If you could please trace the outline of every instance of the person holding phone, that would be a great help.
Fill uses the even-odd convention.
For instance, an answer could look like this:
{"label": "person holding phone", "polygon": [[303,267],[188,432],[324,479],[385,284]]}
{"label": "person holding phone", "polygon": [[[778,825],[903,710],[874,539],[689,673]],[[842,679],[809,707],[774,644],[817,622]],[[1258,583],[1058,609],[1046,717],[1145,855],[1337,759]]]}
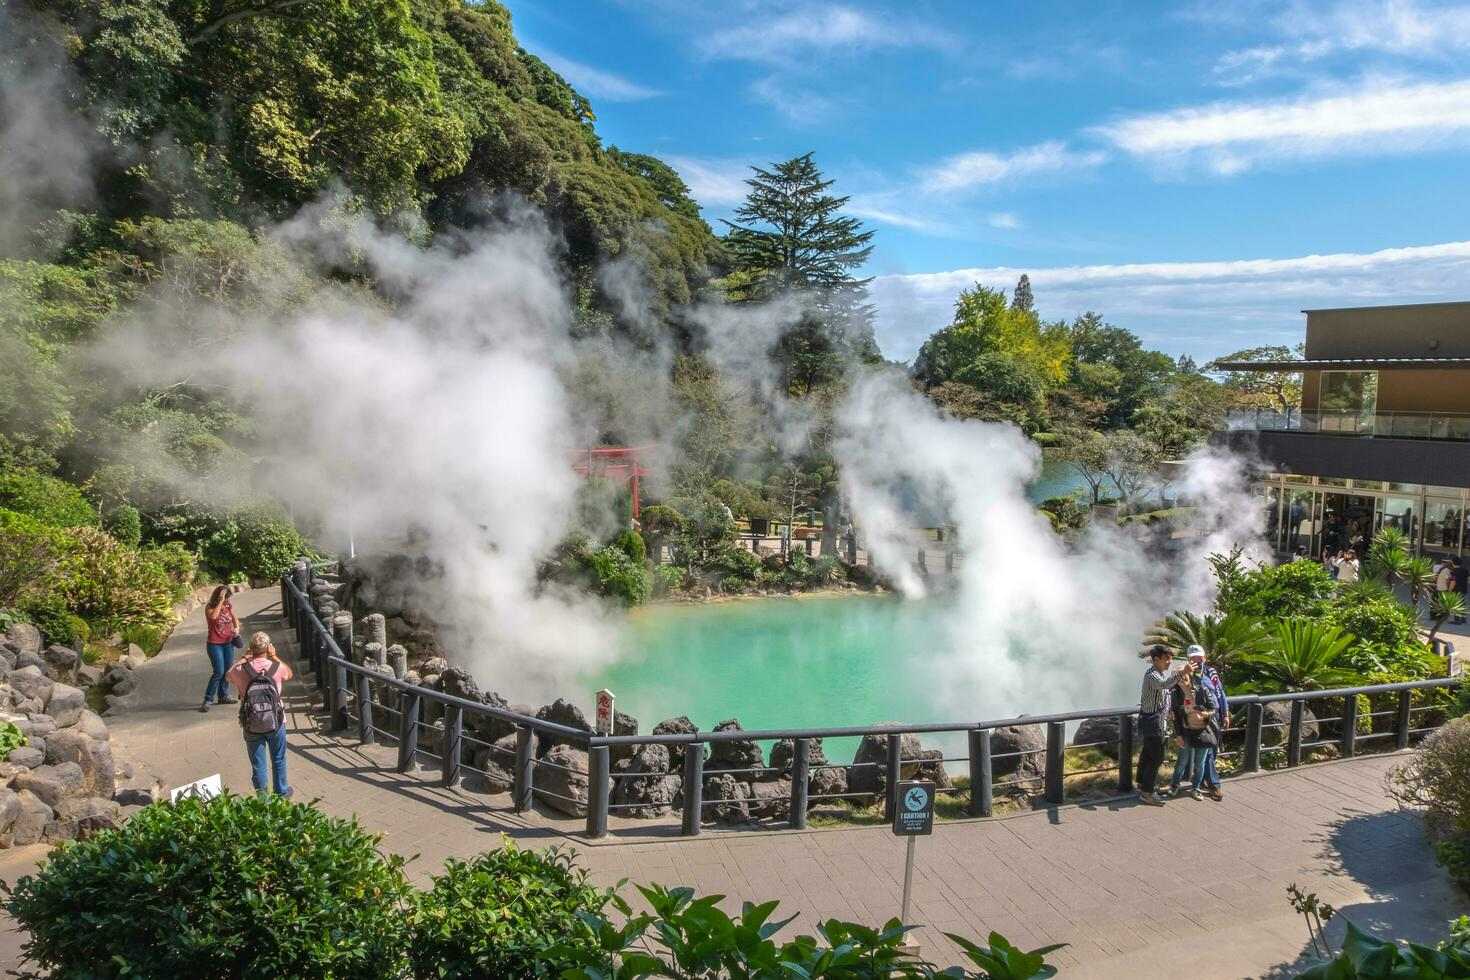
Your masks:
{"label": "person holding phone", "polygon": [[1163,801],[1155,793],[1159,769],[1164,759],[1164,749],[1170,694],[1174,686],[1188,681],[1188,664],[1174,665],[1171,649],[1161,644],[1155,644],[1144,653],[1150,664],[1143,677],[1140,700],[1138,728],[1141,744],[1136,780],[1140,793],[1139,799],[1144,805],[1163,806]]}
{"label": "person holding phone", "polygon": [[210,599],[205,608],[205,618],[208,629],[206,647],[211,666],[211,673],[199,711],[207,712],[212,702],[218,704],[233,704],[236,700],[228,696],[225,675],[230,666],[234,649],[243,647],[238,620],[229,599],[230,589],[229,585],[221,585],[214,589]]}
{"label": "person holding phone", "polygon": [[1209,677],[1205,676],[1203,650],[1197,660],[1191,655],[1183,672],[1171,707],[1173,716],[1178,758],[1168,794],[1176,794],[1183,779],[1190,778],[1190,797],[1196,800],[1202,799],[1201,786],[1207,775],[1210,750],[1218,747],[1217,720],[1218,700]]}

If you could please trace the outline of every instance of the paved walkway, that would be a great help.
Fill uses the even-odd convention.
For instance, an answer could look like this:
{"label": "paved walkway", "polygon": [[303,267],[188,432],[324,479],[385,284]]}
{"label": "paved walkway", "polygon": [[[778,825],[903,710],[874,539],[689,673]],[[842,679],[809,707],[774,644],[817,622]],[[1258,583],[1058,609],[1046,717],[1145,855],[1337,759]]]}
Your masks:
{"label": "paved walkway", "polygon": [[[1293,882],[1318,893],[1358,924],[1426,941],[1443,935],[1445,921],[1468,907],[1436,866],[1416,815],[1395,810],[1381,786],[1396,757],[1378,756],[1229,781],[1224,804],[1180,800],[1158,810],[1123,802],[1062,808],[985,821],[944,822],[918,844],[913,913],[926,954],[945,963],[958,960],[943,931],[982,937],[993,929],[1028,947],[1057,942],[1072,944],[1054,957],[1069,977],[1199,976],[1212,977],[1288,976],[1306,946],[1305,928],[1286,904],[1285,887]],[[741,900],[781,899],[782,911],[802,913],[791,933],[829,915],[876,923],[897,914],[904,846],[884,828],[776,832],[708,831],[698,839],[658,838],[630,828],[596,844],[579,839],[580,821],[507,811],[507,798],[440,789],[431,774],[403,776],[384,770],[394,751],[319,735],[307,709],[312,690],[293,684],[289,768],[299,795],[338,815],[352,815],[383,836],[385,849],[418,857],[409,867],[420,880],[437,870],[447,856],[468,856],[497,845],[502,832],[528,844],[571,843],[599,882],[633,881],[691,885],[704,893],[724,893],[736,909]],[[111,724],[118,753],[171,787],[218,771],[236,792],[249,792],[249,772],[232,709],[196,712],[207,673],[201,613],[195,612],[142,671],[140,708]],[[274,589],[238,595],[235,605],[249,627],[285,637]],[[8,881],[34,863],[35,854],[14,853],[0,860],[0,877]]]}

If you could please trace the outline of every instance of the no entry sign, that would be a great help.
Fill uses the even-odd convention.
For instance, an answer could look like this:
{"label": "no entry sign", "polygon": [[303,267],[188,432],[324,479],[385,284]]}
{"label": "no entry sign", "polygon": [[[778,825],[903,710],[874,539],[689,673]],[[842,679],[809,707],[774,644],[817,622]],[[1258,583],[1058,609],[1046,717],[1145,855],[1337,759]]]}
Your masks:
{"label": "no entry sign", "polygon": [[927,781],[904,781],[896,784],[897,795],[894,809],[892,830],[895,835],[912,837],[932,834],[934,810],[935,783]]}

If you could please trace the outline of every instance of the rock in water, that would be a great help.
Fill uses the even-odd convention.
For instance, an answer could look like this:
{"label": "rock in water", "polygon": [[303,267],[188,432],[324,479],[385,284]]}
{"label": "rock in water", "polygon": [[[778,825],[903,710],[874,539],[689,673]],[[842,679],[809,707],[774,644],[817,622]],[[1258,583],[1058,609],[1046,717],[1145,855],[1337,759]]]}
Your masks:
{"label": "rock in water", "polygon": [[1039,778],[1044,770],[1045,733],[1042,725],[1018,725],[993,729],[991,737],[992,759],[992,774],[995,779],[1015,775],[1025,778]]}
{"label": "rock in water", "polygon": [[1120,720],[1116,715],[1086,719],[1081,722],[1072,740],[1073,745],[1090,745],[1108,757],[1117,760],[1119,752]]}
{"label": "rock in water", "polygon": [[[538,719],[589,733],[594,731],[579,707],[566,699],[558,698],[553,703],[541,707],[534,715]],[[545,732],[538,732],[538,755],[543,757],[555,746],[570,744],[566,738]]]}
{"label": "rock in water", "polygon": [[[661,722],[655,725],[651,732],[655,735],[674,734],[693,734],[700,731],[687,716],[679,716]],[[670,756],[671,771],[681,771],[684,764],[686,745],[675,744],[667,746]]]}
{"label": "rock in water", "polygon": [[[705,771],[765,769],[765,758],[760,746],[752,740],[737,739],[710,743],[710,756],[705,765]],[[733,732],[743,731],[738,719],[729,719],[715,726],[714,732]],[[775,777],[775,773],[756,772],[736,772],[737,778],[743,782]]]}
{"label": "rock in water", "polygon": [[668,746],[652,744],[640,747],[621,772],[622,777],[615,781],[613,803],[633,805],[624,813],[637,817],[653,817],[669,813],[682,800],[682,776],[671,772]]}

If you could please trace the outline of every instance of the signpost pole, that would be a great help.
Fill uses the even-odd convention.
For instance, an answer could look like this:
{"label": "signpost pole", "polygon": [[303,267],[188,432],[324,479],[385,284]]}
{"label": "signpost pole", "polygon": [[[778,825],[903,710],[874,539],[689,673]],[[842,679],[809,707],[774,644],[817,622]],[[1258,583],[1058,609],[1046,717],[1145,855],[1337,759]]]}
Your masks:
{"label": "signpost pole", "polygon": [[902,903],[900,922],[907,926],[910,922],[909,917],[912,877],[917,836],[907,836],[906,859],[903,884]]}

